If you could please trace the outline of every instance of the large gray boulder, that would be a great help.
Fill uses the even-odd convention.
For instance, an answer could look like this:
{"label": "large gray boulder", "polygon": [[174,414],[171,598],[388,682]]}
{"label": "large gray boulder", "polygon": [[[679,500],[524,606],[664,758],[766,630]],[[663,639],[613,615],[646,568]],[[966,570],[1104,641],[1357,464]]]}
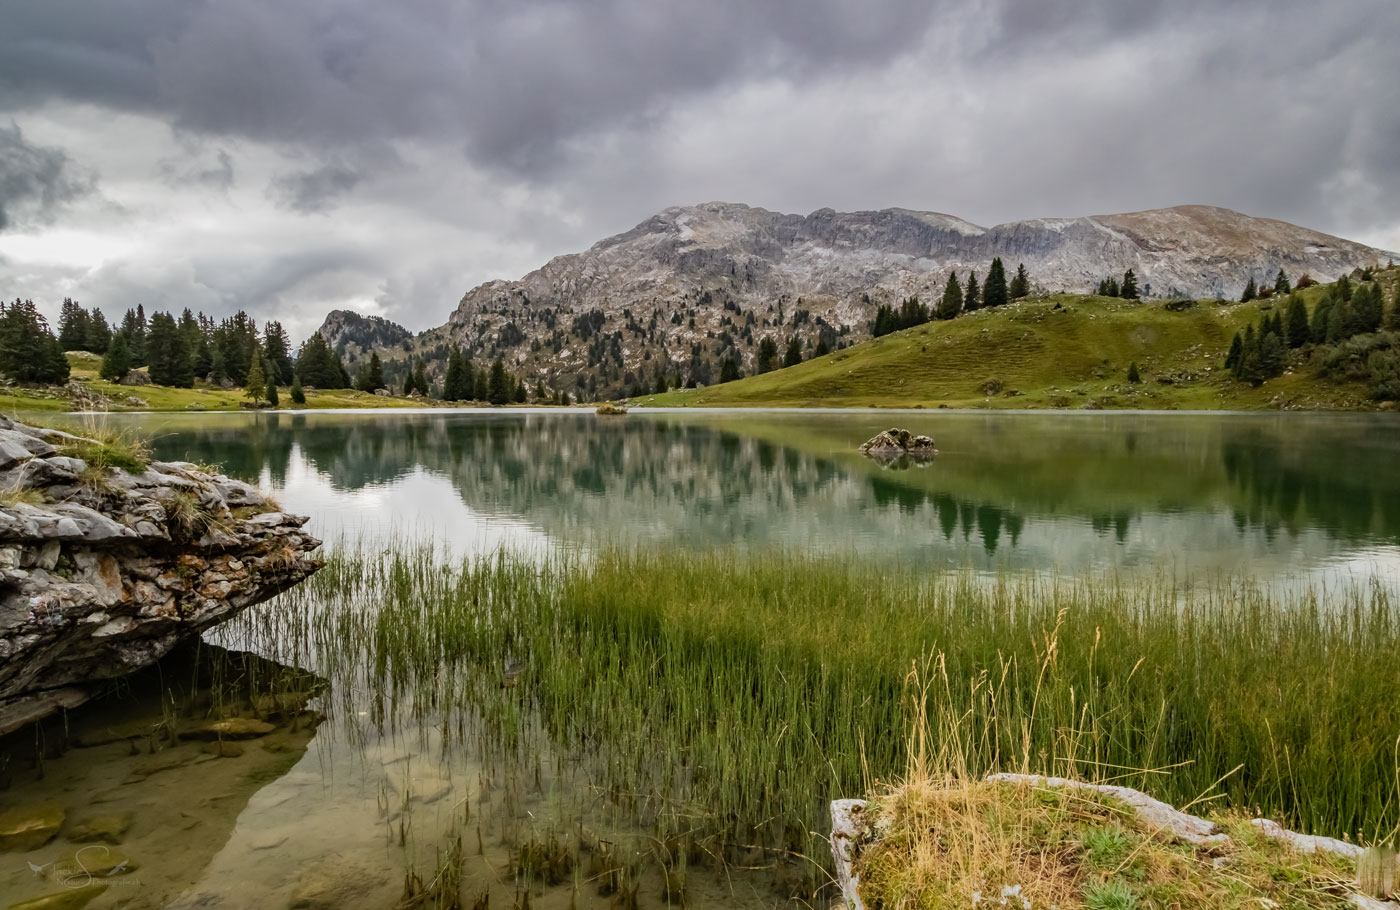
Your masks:
{"label": "large gray boulder", "polygon": [[918,459],[928,459],[937,454],[933,439],[925,435],[917,435],[905,429],[893,428],[877,434],[858,448],[862,453],[880,460],[884,460],[908,456]]}
{"label": "large gray boulder", "polygon": [[151,664],[180,642],[296,584],[320,567],[312,554],[321,542],[301,529],[307,518],[286,514],[253,486],[182,463],[153,462],[139,474],[116,468],[99,469],[72,455],[88,441],[57,431],[33,428],[0,416],[0,734],[86,699],[102,682]]}

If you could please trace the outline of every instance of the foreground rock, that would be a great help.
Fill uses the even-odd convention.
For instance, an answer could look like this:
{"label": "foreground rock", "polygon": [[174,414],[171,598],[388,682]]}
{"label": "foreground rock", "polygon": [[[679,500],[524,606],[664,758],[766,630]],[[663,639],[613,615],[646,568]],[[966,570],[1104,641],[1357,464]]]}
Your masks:
{"label": "foreground rock", "polygon": [[892,428],[876,435],[858,448],[862,453],[878,460],[884,461],[908,457],[916,459],[930,459],[937,454],[933,438],[923,435],[916,435],[905,429]]}
{"label": "foreground rock", "polygon": [[94,443],[59,431],[31,428],[0,416],[0,604],[0,734],[87,699],[100,681],[129,673],[154,662],[178,643],[296,584],[319,568],[311,554],[321,542],[301,530],[306,518],[285,514],[254,487],[183,463],[152,462],[139,473],[87,463],[81,454],[99,455]]}
{"label": "foreground rock", "polygon": [[[1211,821],[1179,810],[1138,790],[1121,786],[1095,784],[1062,778],[1025,774],[1002,773],[987,776],[988,781],[1052,790],[1064,788],[1091,791],[1111,797],[1135,813],[1141,823],[1173,841],[1208,850],[1226,849],[1232,840]],[[842,905],[850,910],[865,910],[857,867],[857,860],[879,840],[878,826],[871,823],[867,801],[859,799],[842,799],[829,804],[832,826],[830,842]],[[1286,829],[1271,820],[1254,818],[1250,823],[1260,835],[1302,853],[1324,853],[1359,861],[1365,851],[1356,844],[1325,837],[1304,835]],[[1358,893],[1349,893],[1344,896],[1348,903],[1363,910],[1400,910],[1400,903],[1371,897]],[[1386,862],[1395,863],[1394,852]]]}

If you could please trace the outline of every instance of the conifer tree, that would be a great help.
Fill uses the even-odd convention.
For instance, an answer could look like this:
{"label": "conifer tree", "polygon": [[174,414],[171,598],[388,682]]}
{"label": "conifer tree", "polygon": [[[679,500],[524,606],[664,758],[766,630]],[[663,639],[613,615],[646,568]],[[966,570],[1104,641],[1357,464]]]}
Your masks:
{"label": "conifer tree", "polygon": [[194,373],[192,360],[185,334],[181,332],[173,317],[166,313],[154,313],[151,318],[147,340],[149,375],[154,384],[171,387],[187,388],[193,385]]}
{"label": "conifer tree", "polygon": [[133,367],[146,366],[146,343],[147,325],[143,305],[135,309],[129,309],[123,318],[121,329],[126,335]]}
{"label": "conifer tree", "polygon": [[1127,381],[1132,384],[1138,384],[1141,382],[1141,378],[1136,361],[1131,362],[1127,373]]}
{"label": "conifer tree", "polygon": [[528,397],[527,390],[527,385],[523,380],[515,384],[513,399],[516,403],[525,403]]}
{"label": "conifer tree", "polygon": [[1255,300],[1258,294],[1256,280],[1251,276],[1248,281],[1239,301],[1244,302]]}
{"label": "conifer tree", "polygon": [[87,327],[88,332],[83,349],[93,353],[104,354],[111,342],[112,332],[104,314],[95,306],[91,312]]}
{"label": "conifer tree", "polygon": [[[372,352],[369,360],[361,366],[355,387],[362,391],[372,393],[379,389],[386,388],[382,367],[382,363],[379,358],[377,352]],[[419,388],[420,393],[426,394],[426,390]],[[417,377],[416,373],[414,378],[416,386]]]}
{"label": "conifer tree", "polygon": [[1311,333],[1307,310],[1301,295],[1295,292],[1290,292],[1288,301],[1286,322],[1284,335],[1289,348],[1298,348],[1309,341]]}
{"label": "conifer tree", "polygon": [[1352,321],[1348,302],[1344,299],[1337,299],[1329,310],[1326,334],[1327,343],[1335,343],[1348,337],[1347,330]]}
{"label": "conifer tree", "polygon": [[949,275],[945,289],[937,307],[936,314],[939,319],[952,319],[962,311],[963,301],[961,289],[955,271]]}
{"label": "conifer tree", "polygon": [[763,374],[771,371],[776,368],[778,354],[776,343],[771,336],[765,336],[760,342],[757,355],[757,374]]}
{"label": "conifer tree", "polygon": [[492,405],[504,405],[510,400],[509,379],[502,358],[498,357],[493,363],[490,370],[488,392],[486,398]]}
{"label": "conifer tree", "polygon": [[1284,344],[1275,332],[1271,331],[1264,334],[1260,339],[1258,359],[1260,380],[1266,379],[1281,375],[1286,361]]}
{"label": "conifer tree", "polygon": [[262,400],[266,395],[266,376],[263,365],[263,359],[259,350],[252,359],[244,384],[246,397],[255,402]]}
{"label": "conifer tree", "polygon": [[59,344],[65,351],[76,350],[86,350],[90,331],[90,317],[87,311],[70,298],[65,298],[61,306],[58,337]]}
{"label": "conifer tree", "polygon": [[[430,390],[426,376],[424,359],[420,357],[417,361],[413,373],[415,386],[417,390],[423,397],[430,397]],[[377,355],[372,355],[371,368],[373,370],[374,363],[377,359]],[[382,373],[380,379],[382,384]]]}
{"label": "conifer tree", "polygon": [[1329,289],[1322,297],[1314,308],[1310,321],[1310,340],[1316,344],[1326,343],[1330,319],[1331,311],[1335,303],[1335,297]]}
{"label": "conifer tree", "polygon": [[739,379],[741,375],[739,365],[736,357],[732,355],[722,360],[719,383],[731,382]]}
{"label": "conifer tree", "polygon": [[1384,320],[1384,300],[1379,285],[1367,282],[1356,289],[1351,304],[1355,317],[1357,334],[1367,334],[1379,331]]}
{"label": "conifer tree", "polygon": [[290,384],[294,371],[294,366],[290,353],[288,338],[282,325],[276,321],[268,321],[264,327],[263,348],[267,359],[271,362],[276,383],[281,384]]}
{"label": "conifer tree", "polygon": [[69,374],[69,366],[60,342],[50,331],[44,318],[39,312],[33,301],[16,299],[11,305],[0,304],[0,373],[18,382],[59,383],[67,381]]}
{"label": "conifer tree", "polygon": [[1353,287],[1349,276],[1344,274],[1337,279],[1335,285],[1337,294],[1343,301],[1350,301],[1353,294]]}
{"label": "conifer tree", "polygon": [[102,378],[110,382],[119,382],[131,368],[131,360],[130,349],[124,332],[120,331],[113,334],[100,365],[99,374]]}
{"label": "conifer tree", "polygon": [[985,282],[982,291],[983,306],[989,308],[993,308],[1004,305],[1008,302],[1008,291],[1005,270],[1000,257],[993,259]]}
{"label": "conifer tree", "polygon": [[306,396],[299,377],[294,374],[290,390],[290,398],[293,404],[299,406],[305,405],[306,401]]}
{"label": "conifer tree", "polygon": [[1015,276],[1012,278],[1008,288],[1008,295],[1009,299],[1020,299],[1026,297],[1030,294],[1030,286],[1027,272],[1023,263],[1019,263]]}
{"label": "conifer tree", "polygon": [[454,345],[449,353],[448,365],[444,376],[443,399],[449,401],[460,401],[471,396],[466,388],[464,366],[460,347]]}
{"label": "conifer tree", "polygon": [[267,355],[262,358],[264,372],[267,377],[266,390],[266,399],[273,408],[280,407],[280,399],[277,380],[275,376],[277,367]]}
{"label": "conifer tree", "polygon": [[1125,271],[1120,288],[1120,296],[1125,299],[1136,300],[1140,299],[1140,294],[1138,289],[1137,280],[1134,270],[1130,268]]}
{"label": "conifer tree", "polygon": [[788,367],[800,364],[802,361],[802,349],[801,340],[797,335],[793,335],[790,339],[785,351],[783,362],[783,367]]}
{"label": "conifer tree", "polygon": [[1292,289],[1291,284],[1282,266],[1277,273],[1274,285],[1274,290],[1276,294],[1282,294],[1289,293]]}
{"label": "conifer tree", "polygon": [[981,291],[975,270],[969,273],[968,281],[964,292],[963,307],[965,311],[972,311],[981,308],[982,304]]}
{"label": "conifer tree", "polygon": [[1240,333],[1236,332],[1233,339],[1225,359],[1224,364],[1225,368],[1233,371],[1238,364],[1242,356],[1243,350],[1243,343]]}
{"label": "conifer tree", "polygon": [[825,356],[831,352],[831,348],[825,336],[819,336],[818,342],[813,354],[813,358]]}

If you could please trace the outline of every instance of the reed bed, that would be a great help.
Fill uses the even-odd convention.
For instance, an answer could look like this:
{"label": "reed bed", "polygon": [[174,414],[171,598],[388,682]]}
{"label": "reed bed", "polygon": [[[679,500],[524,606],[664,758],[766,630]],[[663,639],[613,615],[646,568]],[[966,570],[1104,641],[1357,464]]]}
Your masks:
{"label": "reed bed", "polygon": [[583,800],[642,831],[674,865],[813,857],[798,892],[821,889],[827,800],[869,792],[904,772],[909,753],[905,684],[912,662],[938,654],[940,686],[922,709],[938,717],[939,754],[972,776],[1011,769],[1120,782],[1180,805],[1208,797],[1309,832],[1373,841],[1393,835],[1400,813],[1400,672],[1400,610],[1384,585],[1283,593],[1241,581],[1183,588],[1164,580],[1001,578],[876,569],[848,560],[785,553],[679,552],[614,549],[541,561],[501,554],[454,563],[429,546],[364,547],[330,553],[324,570],[268,607],[246,614],[235,634],[267,656],[327,675],[348,719],[366,710],[376,732],[433,729],[447,742],[511,758],[520,773],[567,769]]}

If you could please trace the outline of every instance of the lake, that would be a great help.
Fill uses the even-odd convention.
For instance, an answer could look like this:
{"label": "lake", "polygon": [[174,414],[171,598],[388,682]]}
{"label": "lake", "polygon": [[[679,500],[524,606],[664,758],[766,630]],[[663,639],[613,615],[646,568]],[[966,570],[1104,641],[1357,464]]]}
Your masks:
{"label": "lake", "polygon": [[[822,800],[859,786],[860,772],[784,767],[797,754],[783,732],[741,754],[765,792],[784,792],[797,779],[812,803],[786,824],[715,826],[702,794],[748,801],[756,784],[733,772],[724,708],[703,713],[697,725],[652,727],[721,673],[737,673],[745,690],[808,724],[808,757],[845,735],[888,769],[897,751],[843,728],[861,723],[839,673],[882,692],[881,736],[899,721],[898,659],[891,676],[876,648],[807,677],[800,636],[826,641],[830,624],[812,614],[784,663],[745,640],[741,626],[674,631],[650,617],[636,618],[630,645],[586,609],[532,623],[501,608],[511,592],[546,603],[568,587],[535,590],[534,572],[506,570],[463,584],[436,567],[509,549],[541,564],[554,555],[583,562],[617,544],[705,554],[718,549],[848,559],[879,574],[865,595],[873,605],[885,580],[943,568],[975,579],[1148,578],[1160,594],[1228,577],[1296,591],[1312,587],[1391,587],[1400,576],[1400,423],[1388,415],[887,412],[643,411],[606,419],[587,411],[514,410],[108,415],[99,419],[149,437],[156,458],[221,465],[228,474],[263,484],[335,551],[358,551],[283,598],[211,633],[203,651],[178,654],[32,737],[0,747],[0,798],[50,799],[130,832],[118,837],[128,874],[95,881],[89,872],[108,840],[83,848],[57,841],[0,867],[0,893],[22,899],[56,890],[53,862],[62,888],[101,888],[90,907],[394,907],[414,874],[426,888],[448,868],[464,869],[464,894],[490,895],[489,907],[822,907]],[[167,735],[240,698],[277,726],[269,735],[229,745]],[[861,441],[893,425],[934,436],[940,453],[928,463],[878,464],[855,451]],[[452,643],[451,659],[415,649],[427,635]],[[1389,626],[1374,633],[1368,660],[1389,655]],[[391,558],[428,542],[446,557]],[[1229,668],[1201,678],[1206,690],[1229,686]],[[803,700],[828,692],[823,715]],[[754,713],[750,730],[782,726]],[[1355,703],[1355,689],[1338,689],[1337,703]],[[1332,661],[1327,643],[1305,660]],[[1241,673],[1276,669],[1247,659]],[[993,634],[980,661],[1002,648]],[[1194,686],[1189,675],[1162,691]],[[1162,650],[1163,673],[1177,660]]]}
{"label": "lake", "polygon": [[[151,435],[158,457],[221,464],[229,474],[269,486],[288,509],[312,516],[312,528],[327,541],[390,532],[432,536],[462,553],[498,547],[573,548],[603,541],[685,547],[789,548],[893,561],[917,567],[1019,572],[1166,571],[1183,578],[1219,573],[1285,581],[1396,575],[1400,544],[1400,419],[1386,415],[1200,414],[636,411],[624,418],[600,419],[590,412],[468,410],[283,414],[118,415],[103,418]],[[893,424],[933,436],[940,454],[928,465],[883,466],[857,453],[859,443]]]}

